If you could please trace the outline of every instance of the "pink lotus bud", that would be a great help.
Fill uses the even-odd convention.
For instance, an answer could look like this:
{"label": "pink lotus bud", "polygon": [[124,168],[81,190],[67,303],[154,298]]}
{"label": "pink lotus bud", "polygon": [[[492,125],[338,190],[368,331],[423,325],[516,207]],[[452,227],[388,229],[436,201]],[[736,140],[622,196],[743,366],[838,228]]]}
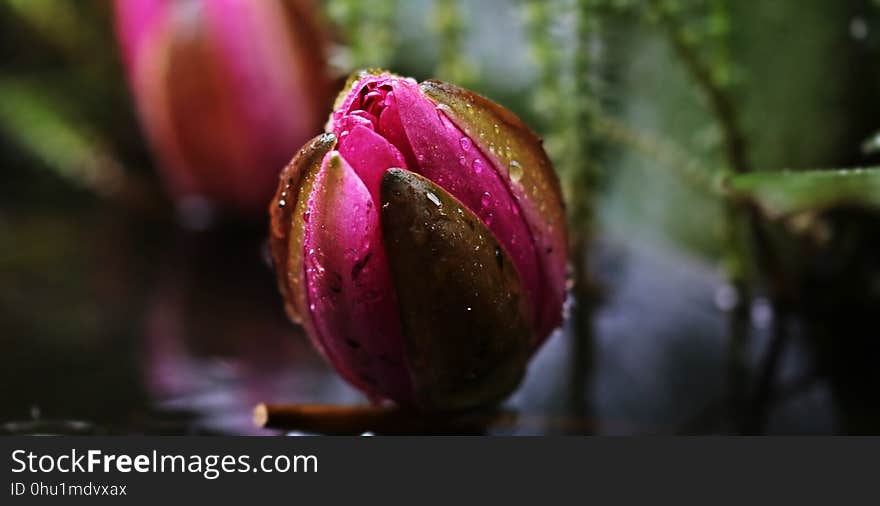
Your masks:
{"label": "pink lotus bud", "polygon": [[306,145],[283,172],[271,213],[271,248],[288,314],[305,327],[314,344],[345,378],[375,399],[388,398],[422,411],[464,409],[497,402],[511,392],[521,380],[529,357],[560,322],[565,294],[567,242],[563,206],[558,181],[538,138],[508,110],[470,91],[436,81],[418,82],[384,73],[360,73],[339,97],[325,133]]}
{"label": "pink lotus bud", "polygon": [[293,155],[291,147],[306,141],[320,124],[329,95],[329,81],[323,59],[325,39],[308,0],[116,0],[116,30],[141,122],[162,169],[164,178],[174,196],[198,195],[246,213],[262,212],[271,197],[279,170]]}

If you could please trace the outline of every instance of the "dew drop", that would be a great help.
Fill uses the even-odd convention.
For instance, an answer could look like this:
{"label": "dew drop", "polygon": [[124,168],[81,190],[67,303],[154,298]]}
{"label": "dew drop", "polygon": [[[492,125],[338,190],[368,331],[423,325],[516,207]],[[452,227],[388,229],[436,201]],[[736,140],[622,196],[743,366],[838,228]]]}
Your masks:
{"label": "dew drop", "polygon": [[509,175],[512,181],[517,182],[522,178],[523,174],[523,168],[520,163],[514,160],[509,163]]}
{"label": "dew drop", "polygon": [[441,206],[441,202],[437,196],[433,193],[431,192],[427,192],[426,195],[429,200],[437,206],[439,207]]}
{"label": "dew drop", "polygon": [[459,158],[459,163],[462,167],[466,167],[467,165],[467,160],[465,156],[463,155],[462,154]]}
{"label": "dew drop", "polygon": [[491,204],[491,194],[488,192],[484,192],[481,197],[480,202],[482,208],[488,208]]}
{"label": "dew drop", "polygon": [[286,205],[286,200],[282,199],[281,198],[278,202],[278,207],[283,209]]}
{"label": "dew drop", "polygon": [[460,140],[460,145],[463,151],[467,152],[471,149],[472,145],[470,139],[466,137],[462,137]]}
{"label": "dew drop", "polygon": [[481,160],[479,159],[475,159],[472,164],[473,169],[476,174],[480,174],[482,172],[483,164]]}
{"label": "dew drop", "polygon": [[308,223],[310,219],[310,210],[309,212],[308,210],[304,212],[302,216],[305,223]]}

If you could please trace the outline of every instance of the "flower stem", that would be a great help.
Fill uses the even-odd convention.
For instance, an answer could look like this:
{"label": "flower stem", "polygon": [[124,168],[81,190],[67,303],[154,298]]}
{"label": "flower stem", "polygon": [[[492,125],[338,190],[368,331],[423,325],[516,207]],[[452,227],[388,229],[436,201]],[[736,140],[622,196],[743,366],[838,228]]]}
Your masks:
{"label": "flower stem", "polygon": [[460,0],[434,0],[434,27],[439,37],[439,56],[437,68],[437,77],[468,87],[475,79],[475,70],[468,60],[465,41],[468,27],[461,10]]}
{"label": "flower stem", "polygon": [[[737,300],[731,312],[730,330],[730,351],[731,395],[735,415],[740,421],[742,430],[755,433],[754,417],[741,418],[743,405],[740,401],[749,396],[742,393],[747,388],[745,348],[749,337],[751,284],[754,269],[768,281],[768,292],[779,324],[774,325],[773,343],[782,343],[786,340],[785,331],[791,300],[787,275],[777,254],[770,242],[765,222],[759,210],[751,203],[728,201],[726,215],[727,273],[731,284],[737,292]],[[747,141],[733,100],[710,66],[701,58],[697,42],[689,36],[683,22],[671,9],[667,0],[648,0],[651,11],[665,31],[672,47],[707,100],[714,115],[722,130],[725,155],[730,171],[739,174],[751,172],[753,168],[749,159]],[[775,367],[768,367],[771,377],[762,379],[760,383],[770,389]],[[718,16],[723,7],[720,2],[714,2],[714,15]],[[772,390],[765,395],[758,392],[757,397],[770,399]],[[766,363],[774,364],[778,361],[770,356]]]}

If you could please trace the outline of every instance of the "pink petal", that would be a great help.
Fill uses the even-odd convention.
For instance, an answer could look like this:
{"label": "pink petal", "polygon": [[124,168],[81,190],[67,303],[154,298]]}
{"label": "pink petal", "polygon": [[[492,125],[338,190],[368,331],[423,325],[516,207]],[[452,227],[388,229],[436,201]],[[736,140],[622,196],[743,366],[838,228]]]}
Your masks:
{"label": "pink petal", "polygon": [[156,33],[167,20],[167,2],[163,0],[117,0],[114,4],[117,35],[121,45],[123,59],[130,73],[133,69],[140,52],[150,39],[156,37]]}
{"label": "pink petal", "polygon": [[338,150],[342,156],[354,170],[363,182],[373,199],[374,204],[380,202],[380,189],[382,177],[388,168],[406,168],[406,163],[398,150],[389,142],[371,129],[365,126],[358,125],[340,139]]}
{"label": "pink petal", "polygon": [[538,326],[544,282],[533,237],[507,184],[503,181],[494,165],[459,128],[454,125],[434,103],[423,95],[417,85],[403,80],[396,80],[394,86],[395,108],[386,109],[382,114],[383,118],[396,112],[403,130],[415,156],[417,165],[410,168],[426,177],[452,194],[477,215],[507,251],[521,277],[533,309],[533,323]]}
{"label": "pink petal", "polygon": [[336,152],[330,152],[325,158],[310,198],[303,245],[304,267],[308,303],[315,329],[324,345],[329,359],[342,374],[374,398],[389,397],[403,404],[411,404],[412,386],[403,355],[403,344],[396,298],[391,279],[379,221],[379,212],[367,188],[349,164]]}

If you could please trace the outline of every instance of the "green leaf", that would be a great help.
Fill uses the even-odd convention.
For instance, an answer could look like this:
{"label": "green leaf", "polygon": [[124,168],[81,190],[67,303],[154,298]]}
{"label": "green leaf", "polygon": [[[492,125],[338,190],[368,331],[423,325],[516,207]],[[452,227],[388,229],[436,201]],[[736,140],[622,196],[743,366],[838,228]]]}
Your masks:
{"label": "green leaf", "polygon": [[862,168],[858,169],[847,169],[803,171],[759,172],[732,176],[726,183],[727,190],[736,198],[743,198],[755,202],[764,212],[773,217],[779,217],[807,211],[820,211],[835,207],[846,206],[862,207],[880,210],[880,168]]}

